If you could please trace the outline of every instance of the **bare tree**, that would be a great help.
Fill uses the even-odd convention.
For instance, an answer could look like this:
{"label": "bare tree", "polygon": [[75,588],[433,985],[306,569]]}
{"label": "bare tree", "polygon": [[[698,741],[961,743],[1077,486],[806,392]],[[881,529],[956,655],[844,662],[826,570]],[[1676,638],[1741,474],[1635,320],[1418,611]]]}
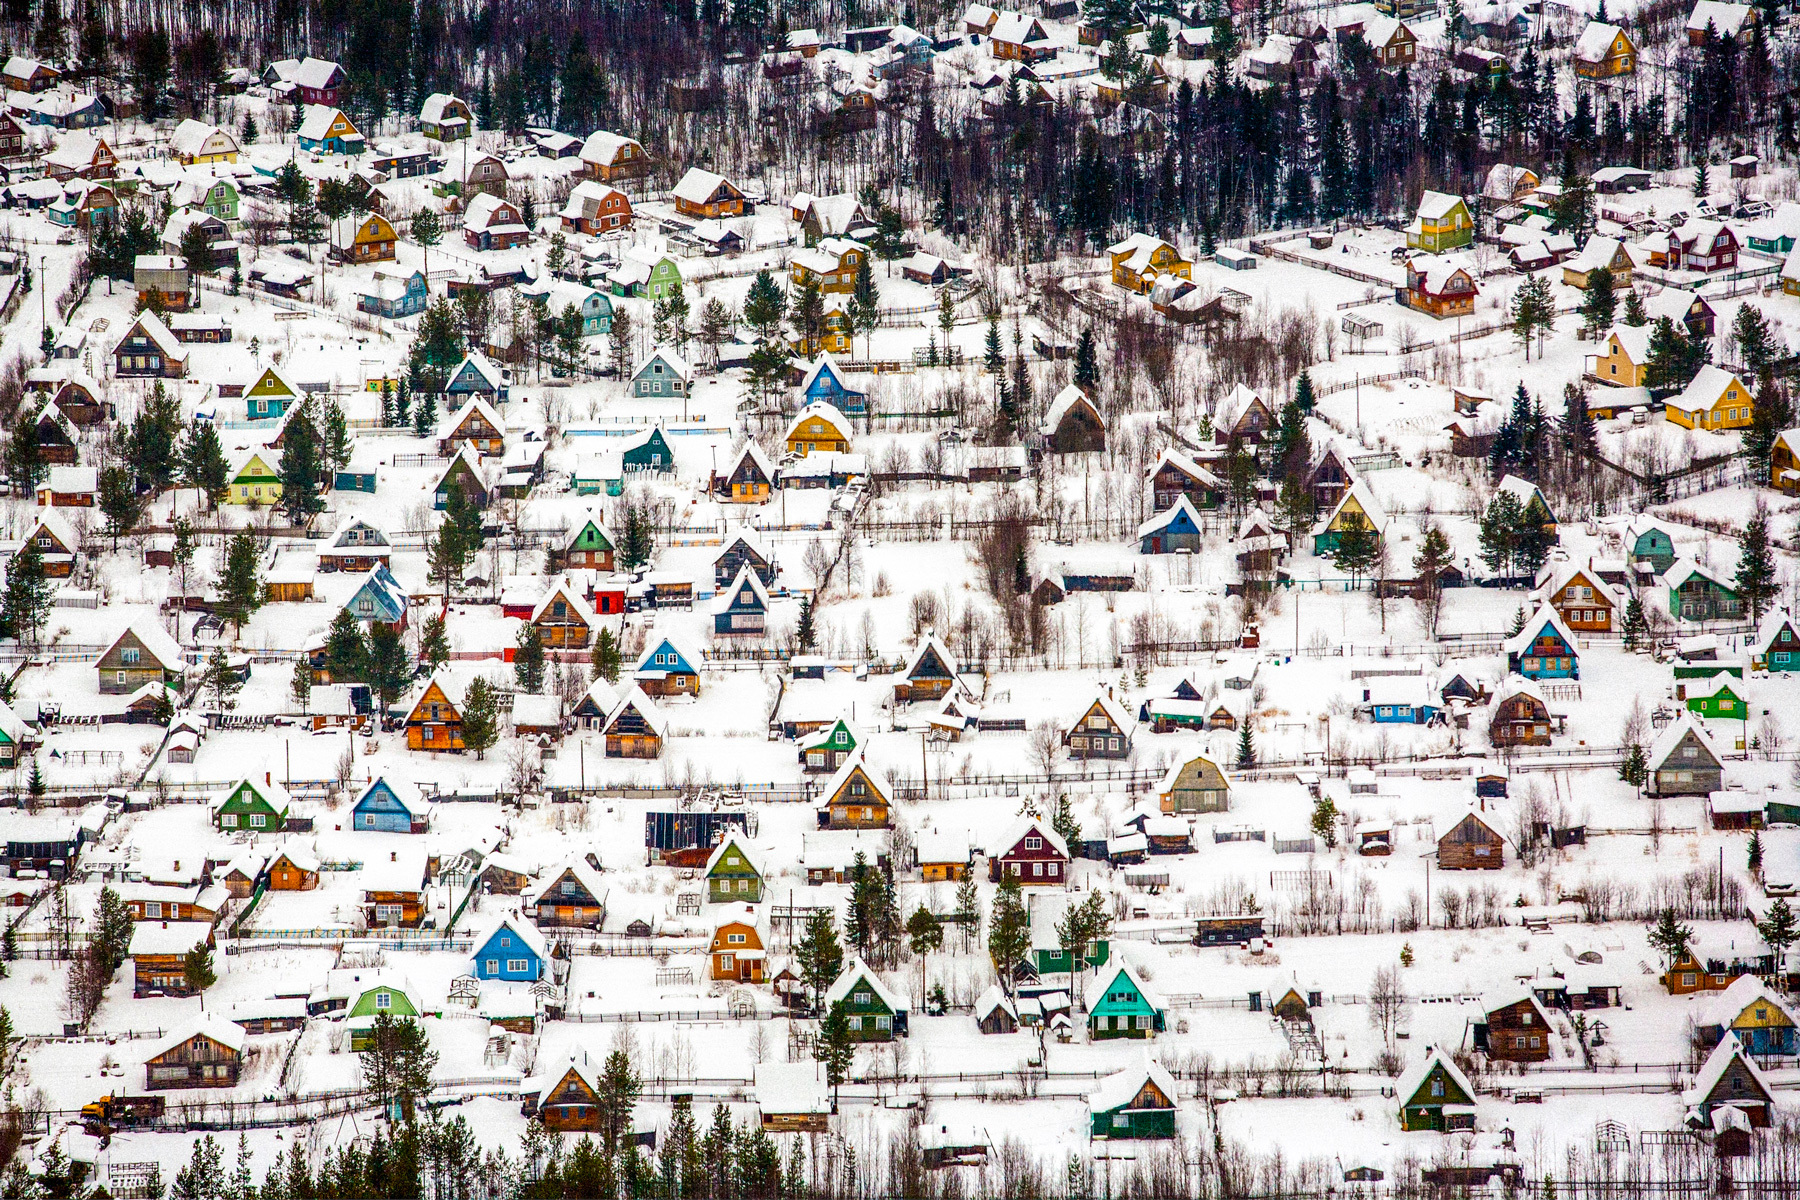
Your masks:
{"label": "bare tree", "polygon": [[1041,774],[1050,775],[1054,769],[1062,746],[1062,734],[1055,722],[1046,719],[1038,723],[1032,730],[1029,741],[1031,760]]}

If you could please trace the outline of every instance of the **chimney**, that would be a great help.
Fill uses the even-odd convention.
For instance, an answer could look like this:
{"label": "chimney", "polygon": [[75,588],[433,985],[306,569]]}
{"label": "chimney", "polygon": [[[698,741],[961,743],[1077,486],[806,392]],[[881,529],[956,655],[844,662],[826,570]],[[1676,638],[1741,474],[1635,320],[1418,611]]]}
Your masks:
{"label": "chimney", "polygon": [[272,774],[266,770],[265,775],[265,785],[272,785]]}
{"label": "chimney", "polygon": [[397,862],[397,851],[390,851],[390,862]]}

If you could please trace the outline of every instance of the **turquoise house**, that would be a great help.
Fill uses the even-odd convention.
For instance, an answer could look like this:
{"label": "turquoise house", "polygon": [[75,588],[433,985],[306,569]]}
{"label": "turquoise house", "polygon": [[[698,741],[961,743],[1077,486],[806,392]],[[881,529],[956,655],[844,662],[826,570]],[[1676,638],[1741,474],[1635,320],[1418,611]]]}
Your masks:
{"label": "turquoise house", "polygon": [[517,982],[535,982],[544,975],[549,957],[547,946],[541,934],[535,927],[509,916],[476,935],[474,942],[474,976],[478,979]]}
{"label": "turquoise house", "polygon": [[1752,665],[1771,673],[1800,671],[1800,629],[1796,629],[1794,620],[1786,610],[1780,610],[1766,614],[1758,630],[1752,650]]}
{"label": "turquoise house", "polygon": [[1574,635],[1551,608],[1543,606],[1521,630],[1504,644],[1509,671],[1529,679],[1579,679],[1579,662]]}
{"label": "turquoise house", "polygon": [[561,317],[568,307],[573,307],[580,314],[582,337],[602,336],[608,333],[612,325],[614,310],[610,298],[602,291],[589,287],[547,278],[541,281],[518,288],[518,294],[528,301],[542,301],[551,317]]}
{"label": "turquoise house", "polygon": [[1103,987],[1092,992],[1088,1024],[1090,1040],[1125,1038],[1146,1039],[1165,1029],[1165,1011],[1159,997],[1140,980],[1129,965],[1122,963],[1108,971],[1103,969],[1097,977],[1106,981]]}
{"label": "turquoise house", "polygon": [[453,372],[445,386],[445,394],[463,398],[473,396],[496,402],[507,400],[509,390],[501,369],[484,355],[472,352],[466,356]]}
{"label": "turquoise house", "polygon": [[674,456],[661,426],[655,426],[629,438],[620,453],[621,470],[626,475],[643,472],[668,473],[674,471]]}
{"label": "turquoise house", "polygon": [[378,622],[393,626],[404,626],[407,616],[408,596],[384,563],[371,569],[356,592],[346,605],[347,610],[361,623]]}
{"label": "turquoise house", "polygon": [[408,781],[377,777],[369,782],[352,806],[352,828],[357,831],[418,834],[426,832],[429,824],[429,808],[420,796],[417,788]]}
{"label": "turquoise house", "polygon": [[1649,522],[1632,523],[1628,528],[1625,539],[1631,562],[1649,562],[1658,574],[1665,572],[1673,565],[1676,555],[1672,536],[1669,531],[1660,525]]}

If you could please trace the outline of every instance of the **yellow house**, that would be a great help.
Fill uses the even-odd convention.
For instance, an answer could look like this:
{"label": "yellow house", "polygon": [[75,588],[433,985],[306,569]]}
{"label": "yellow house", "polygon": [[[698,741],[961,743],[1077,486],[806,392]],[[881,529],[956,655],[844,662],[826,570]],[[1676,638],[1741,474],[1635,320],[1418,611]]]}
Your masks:
{"label": "yellow house", "polygon": [[1629,287],[1634,264],[1621,239],[1595,235],[1590,237],[1579,256],[1563,264],[1563,283],[1582,290],[1588,289],[1594,271],[1602,267],[1606,268],[1612,276],[1613,288]]}
{"label": "yellow house", "polygon": [[233,163],[237,161],[240,149],[236,139],[230,132],[219,127],[187,118],[177,126],[170,137],[170,150],[183,165],[197,165],[222,162]]}
{"label": "yellow house", "polygon": [[246,505],[272,505],[281,499],[282,487],[278,471],[271,468],[260,453],[253,451],[231,474],[225,499],[227,503]]}
{"label": "yellow house", "polygon": [[1422,249],[1432,254],[1440,254],[1452,249],[1472,244],[1474,237],[1474,223],[1466,203],[1460,196],[1428,190],[1421,197],[1415,219],[1406,227],[1406,244],[1409,248]]}
{"label": "yellow house", "polygon": [[1191,280],[1191,265],[1172,244],[1147,233],[1137,233],[1105,249],[1111,261],[1112,280],[1115,285],[1137,294],[1148,294],[1162,275],[1172,275]]}
{"label": "yellow house", "polygon": [[352,262],[394,261],[396,254],[397,232],[387,218],[378,213],[371,212],[363,214],[354,214],[339,218],[331,227],[331,249],[333,254],[341,260]]}
{"label": "yellow house", "polygon": [[1346,491],[1334,510],[1312,528],[1313,554],[1326,557],[1334,552],[1341,536],[1352,521],[1358,518],[1379,537],[1385,528],[1385,514],[1363,483],[1357,481]]}
{"label": "yellow house", "polygon": [[829,237],[821,240],[816,246],[796,251],[791,260],[790,269],[792,284],[798,288],[814,282],[824,293],[849,293],[853,291],[858,270],[867,257],[869,249],[861,243],[847,238]]}
{"label": "yellow house", "polygon": [[821,336],[814,338],[796,336],[791,343],[794,352],[801,357],[813,358],[825,353],[849,355],[853,353],[852,347],[853,329],[848,317],[840,306],[829,307],[824,316]]}
{"label": "yellow house", "polygon": [[850,423],[837,408],[820,400],[809,404],[797,415],[785,434],[787,452],[803,455],[821,451],[847,453],[851,445]]}
{"label": "yellow house", "polygon": [[1679,395],[1670,397],[1664,403],[1668,421],[1689,429],[1716,430],[1746,428],[1752,423],[1754,401],[1749,388],[1735,376],[1716,365],[1708,364],[1700,369],[1688,386]]}
{"label": "yellow house", "polygon": [[1650,327],[1617,326],[1611,331],[1604,346],[1604,353],[1595,356],[1592,373],[1599,382],[1616,387],[1644,387],[1649,356],[1648,347],[1651,331]]}
{"label": "yellow house", "polygon": [[1576,75],[1585,78],[1608,78],[1634,73],[1637,49],[1620,26],[1590,20],[1579,39],[1572,54],[1572,65]]}

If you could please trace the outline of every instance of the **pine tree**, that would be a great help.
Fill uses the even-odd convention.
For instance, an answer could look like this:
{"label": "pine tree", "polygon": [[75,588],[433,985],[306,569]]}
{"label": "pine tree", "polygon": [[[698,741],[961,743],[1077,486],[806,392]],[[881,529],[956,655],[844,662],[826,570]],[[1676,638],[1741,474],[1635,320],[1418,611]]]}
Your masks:
{"label": "pine tree", "polygon": [[227,495],[229,488],[229,465],[224,455],[219,434],[214,422],[194,420],[189,426],[180,448],[180,477],[184,486],[197,490],[204,496],[209,506],[215,508]]}
{"label": "pine tree", "polygon": [[854,1061],[855,1044],[851,1037],[847,1014],[841,1001],[832,1005],[821,1026],[814,1048],[814,1059],[824,1064],[827,1084],[832,1088],[832,1111],[836,1113],[838,1104],[838,1088],[847,1076]]}
{"label": "pine tree", "polygon": [[1075,352],[1073,382],[1091,395],[1096,393],[1099,383],[1099,370],[1093,326],[1089,325],[1084,327],[1079,336]]}
{"label": "pine tree", "polygon": [[484,677],[478,676],[469,684],[462,711],[462,735],[465,748],[476,753],[478,759],[484,758],[486,750],[494,745],[498,738],[497,704],[492,687]]}
{"label": "pine tree", "polygon": [[1747,870],[1754,877],[1760,877],[1763,860],[1763,849],[1759,832],[1753,830],[1747,846]]}
{"label": "pine tree", "polygon": [[299,525],[324,508],[323,492],[328,479],[317,428],[313,420],[314,401],[309,397],[287,421],[280,466],[282,492],[280,503],[291,525]]}
{"label": "pine tree", "polygon": [[1649,770],[1646,753],[1642,745],[1635,742],[1628,746],[1619,770],[1619,776],[1621,780],[1630,784],[1640,792],[1649,775]]}
{"label": "pine tree", "polygon": [[1068,847],[1075,848],[1080,841],[1080,826],[1073,813],[1071,803],[1067,793],[1058,796],[1057,804],[1052,816],[1052,828]]}
{"label": "pine tree", "polygon": [[1785,977],[1785,959],[1788,948],[1800,939],[1800,924],[1790,906],[1784,898],[1777,898],[1771,904],[1764,917],[1756,922],[1757,932],[1774,954],[1777,978]]}
{"label": "pine tree", "polygon": [[434,671],[450,660],[450,649],[443,615],[439,613],[427,618],[420,631],[418,654],[421,665],[428,671]]}
{"label": "pine tree", "polygon": [[807,916],[801,941],[795,953],[802,984],[810,994],[810,999],[815,1012],[825,992],[843,971],[843,952],[838,940],[835,920],[830,908],[815,908]]}
{"label": "pine tree", "polygon": [[235,635],[241,635],[243,623],[260,608],[264,600],[261,573],[261,556],[254,532],[247,527],[235,534],[228,544],[224,568],[218,582],[219,599],[216,609],[217,614],[232,623]]}
{"label": "pine tree", "polygon": [[1624,647],[1628,652],[1636,652],[1641,646],[1648,633],[1648,625],[1643,605],[1639,596],[1633,595],[1627,603],[1622,623],[1622,631]]}
{"label": "pine tree", "polygon": [[1626,292],[1621,323],[1633,327],[1641,327],[1648,323],[1648,316],[1643,306],[1642,300],[1635,287],[1629,287]]}
{"label": "pine tree", "polygon": [[35,644],[54,607],[54,590],[47,576],[41,550],[34,539],[26,539],[8,565],[4,587],[4,600],[0,607],[0,630],[26,644]]}
{"label": "pine tree", "polygon": [[399,697],[411,676],[410,666],[402,637],[395,626],[379,621],[371,623],[368,642],[369,646],[366,680],[381,706],[382,711],[386,711]]}
{"label": "pine tree", "polygon": [[343,607],[335,614],[329,628],[323,655],[323,664],[329,680],[334,683],[366,682],[368,652],[361,625],[347,607]]}
{"label": "pine tree", "polygon": [[1752,411],[1752,424],[1742,432],[1743,457],[1750,463],[1755,474],[1761,475],[1768,469],[1777,437],[1795,424],[1793,405],[1784,383],[1765,372],[1758,384]]}
{"label": "pine tree", "polygon": [[1616,310],[1616,298],[1614,294],[1614,276],[1608,267],[1600,266],[1590,272],[1580,310],[1584,325],[1591,339],[1598,340],[1613,326]]}
{"label": "pine tree", "polygon": [[194,993],[202,992],[216,983],[217,979],[214,967],[211,948],[203,944],[198,944],[184,955],[183,968],[184,981],[188,991]]}
{"label": "pine tree", "polygon": [[49,472],[49,465],[45,460],[39,443],[36,415],[22,407],[6,448],[6,474],[15,495],[30,495]]}
{"label": "pine tree", "polygon": [[1327,850],[1335,850],[1338,839],[1338,812],[1334,802],[1329,795],[1321,795],[1315,803],[1310,821],[1310,827],[1313,834],[1321,840]]}
{"label": "pine tree", "polygon": [[1665,907],[1659,914],[1656,925],[1650,930],[1647,939],[1650,946],[1659,952],[1665,964],[1665,970],[1672,969],[1676,962],[1687,955],[1691,947],[1694,934],[1692,928],[1678,920],[1673,907]]}
{"label": "pine tree", "polygon": [[1781,354],[1779,336],[1772,328],[1768,320],[1754,304],[1746,302],[1740,308],[1732,324],[1732,340],[1738,348],[1738,360],[1750,375],[1761,375]]}
{"label": "pine tree", "polygon": [[1362,514],[1355,512],[1345,512],[1342,517],[1336,540],[1331,550],[1331,560],[1336,568],[1351,577],[1353,587],[1376,564],[1380,551],[1380,535]]}
{"label": "pine tree", "polygon": [[610,683],[617,682],[621,665],[621,656],[617,641],[610,628],[603,627],[598,633],[592,653],[592,665],[596,676]]}
{"label": "pine tree", "polygon": [[1776,572],[1776,565],[1768,533],[1767,508],[1759,502],[1739,539],[1740,555],[1734,580],[1740,598],[1750,609],[1753,622],[1760,622],[1764,612],[1768,609],[1779,588]]}
{"label": "pine tree", "polygon": [[1297,406],[1302,414],[1309,415],[1316,409],[1316,399],[1314,386],[1311,380],[1309,371],[1303,368],[1297,380],[1294,397]]}
{"label": "pine tree", "polygon": [[98,901],[93,925],[95,942],[105,974],[109,977],[128,960],[134,925],[129,909],[118,894],[109,886],[103,886]]}
{"label": "pine tree", "polygon": [[1523,511],[1516,496],[1506,490],[1496,494],[1481,518],[1479,532],[1480,553],[1483,560],[1495,575],[1511,576],[1518,553],[1518,532],[1523,516]]}
{"label": "pine tree", "polygon": [[1246,718],[1239,731],[1236,768],[1241,771],[1253,770],[1257,764],[1257,754],[1250,722]]}
{"label": "pine tree", "polygon": [[1693,194],[1696,199],[1704,203],[1710,198],[1710,176],[1709,165],[1703,158],[1696,162]]}
{"label": "pine tree", "polygon": [[798,620],[796,639],[801,652],[810,653],[816,640],[812,595],[802,597],[801,609]]}
{"label": "pine tree", "polygon": [[303,716],[309,714],[310,698],[312,687],[312,671],[305,661],[295,663],[290,686],[290,694]]}
{"label": "pine tree", "polygon": [[1017,876],[1009,873],[1003,877],[994,899],[990,916],[988,946],[990,959],[1008,995],[1012,994],[1016,970],[1030,947],[1030,921],[1023,902],[1021,886]]}
{"label": "pine tree", "polygon": [[775,334],[785,316],[786,298],[769,269],[765,268],[757,273],[746,296],[743,307],[743,321],[755,330],[760,340],[767,341]]}
{"label": "pine tree", "polygon": [[1004,359],[999,322],[999,315],[997,310],[989,314],[985,336],[983,366],[990,375],[1000,376],[1004,366]]}
{"label": "pine tree", "polygon": [[541,631],[534,622],[526,621],[521,626],[517,634],[514,660],[515,676],[519,689],[527,694],[537,694],[543,690],[545,675],[545,651]]}

